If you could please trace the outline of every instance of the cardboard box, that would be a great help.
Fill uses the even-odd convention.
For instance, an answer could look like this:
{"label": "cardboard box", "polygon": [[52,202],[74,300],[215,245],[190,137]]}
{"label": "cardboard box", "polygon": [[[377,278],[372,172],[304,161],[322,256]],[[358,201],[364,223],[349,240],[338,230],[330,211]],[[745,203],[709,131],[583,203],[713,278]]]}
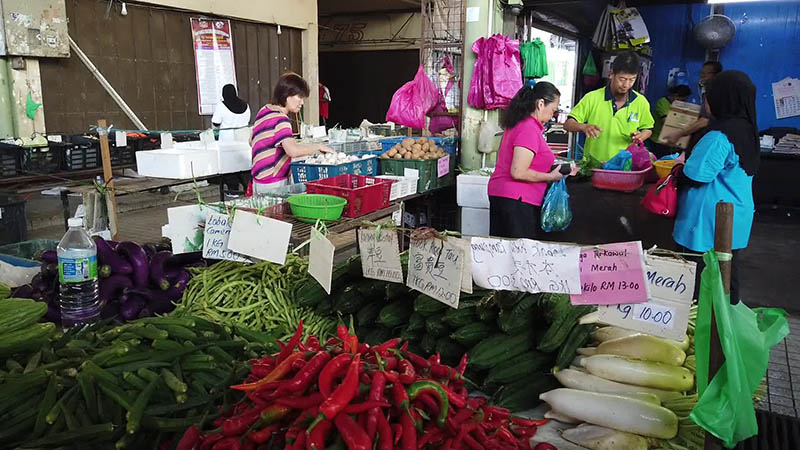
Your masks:
{"label": "cardboard box", "polygon": [[[684,129],[693,123],[700,117],[701,105],[679,101],[677,100],[671,103],[670,111],[665,120],[665,122],[659,137],[659,143],[666,144],[665,138]],[[685,136],[678,141],[676,145],[682,149],[686,149],[690,140],[690,136]]]}

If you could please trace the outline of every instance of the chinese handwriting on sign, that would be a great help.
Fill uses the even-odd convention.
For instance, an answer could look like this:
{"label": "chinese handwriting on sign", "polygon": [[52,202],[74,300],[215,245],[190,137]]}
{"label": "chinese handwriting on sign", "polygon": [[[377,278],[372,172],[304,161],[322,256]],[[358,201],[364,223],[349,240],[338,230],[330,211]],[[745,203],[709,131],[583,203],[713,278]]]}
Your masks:
{"label": "chinese handwriting on sign", "polygon": [[403,283],[403,273],[399,255],[399,244],[397,233],[393,230],[382,230],[379,234],[376,229],[362,228],[358,230],[358,239],[361,258],[363,276],[367,278],[399,283]]}
{"label": "chinese handwriting on sign", "polygon": [[409,252],[409,269],[407,285],[411,288],[429,296],[453,308],[457,308],[459,300],[462,281],[463,265],[465,264],[464,251],[458,244],[436,238],[423,240],[412,240]]}

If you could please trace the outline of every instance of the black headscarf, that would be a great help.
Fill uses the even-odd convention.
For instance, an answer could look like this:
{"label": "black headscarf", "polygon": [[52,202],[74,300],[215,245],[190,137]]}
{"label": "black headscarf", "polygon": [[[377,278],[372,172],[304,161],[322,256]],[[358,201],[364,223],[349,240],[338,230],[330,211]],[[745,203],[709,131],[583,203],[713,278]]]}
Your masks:
{"label": "black headscarf", "polygon": [[245,112],[248,106],[246,102],[237,96],[237,92],[235,87],[231,84],[226,84],[222,90],[222,96],[223,98],[222,103],[232,112],[236,114],[240,114]]}
{"label": "black headscarf", "polygon": [[760,161],[760,147],[756,117],[755,99],[756,95],[756,88],[747,75],[740,71],[730,70],[719,73],[707,87],[706,98],[713,118],[705,132],[717,130],[725,134],[734,147],[739,159],[740,165],[747,174],[751,176],[755,175]]}

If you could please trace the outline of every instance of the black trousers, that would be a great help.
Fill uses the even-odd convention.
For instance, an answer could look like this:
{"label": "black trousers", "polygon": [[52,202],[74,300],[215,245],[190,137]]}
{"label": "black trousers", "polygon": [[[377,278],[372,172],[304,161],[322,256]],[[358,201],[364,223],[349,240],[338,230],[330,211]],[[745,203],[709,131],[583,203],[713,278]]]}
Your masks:
{"label": "black trousers", "polygon": [[535,239],[540,236],[542,232],[540,226],[541,207],[529,204],[524,202],[519,199],[512,199],[501,197],[490,196],[490,235],[495,237],[514,238],[522,238]]}
{"label": "black trousers", "polygon": [[[740,250],[733,250],[732,254],[731,269],[730,298],[731,304],[737,304],[740,300],[740,289],[739,270],[738,270],[741,260]],[[696,274],[694,298],[699,300],[700,284],[702,272],[706,265],[701,255],[700,257],[688,257],[686,258],[697,263]],[[681,251],[686,252],[692,252],[692,251],[681,246]]]}

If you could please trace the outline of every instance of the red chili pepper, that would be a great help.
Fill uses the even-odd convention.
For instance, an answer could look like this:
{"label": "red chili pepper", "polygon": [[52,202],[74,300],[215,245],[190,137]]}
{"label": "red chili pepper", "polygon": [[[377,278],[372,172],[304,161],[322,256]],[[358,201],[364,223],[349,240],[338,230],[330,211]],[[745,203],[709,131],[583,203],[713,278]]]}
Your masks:
{"label": "red chili pepper", "polygon": [[359,378],[360,383],[365,385],[369,385],[371,383],[371,379],[367,373],[362,373]]}
{"label": "red chili pepper", "polygon": [[212,450],[240,450],[242,445],[238,438],[229,437],[216,442],[212,448]]}
{"label": "red chili pepper", "polygon": [[252,432],[247,435],[247,439],[252,442],[257,444],[261,444],[267,442],[272,438],[272,434],[279,430],[279,425],[276,424],[265,427],[258,431]]}
{"label": "red chili pepper", "polygon": [[419,440],[417,445],[418,449],[424,449],[426,445],[431,444],[442,441],[444,437],[444,432],[440,429],[433,423],[429,423],[426,427]]}
{"label": "red chili pepper", "polygon": [[251,442],[252,441],[245,440],[242,445],[242,450],[256,450],[255,443]]}
{"label": "red chili pepper", "polygon": [[374,351],[382,355],[386,353],[390,349],[396,348],[400,341],[399,338],[393,338],[386,342],[377,346],[372,347],[372,351]]}
{"label": "red chili pepper", "polygon": [[177,445],[176,450],[192,450],[200,443],[201,437],[201,432],[195,425],[191,425],[185,432],[180,440]]}
{"label": "red chili pepper", "polygon": [[[393,435],[393,446],[397,446],[400,441],[402,437],[403,432],[403,428],[401,424],[392,424],[391,427]],[[407,414],[402,414],[405,415]]]}
{"label": "red chili pepper", "polygon": [[392,389],[393,401],[394,405],[402,409],[401,415],[405,416],[410,414],[410,402],[409,395],[405,388],[402,384],[398,382],[394,382],[392,385]]}
{"label": "red chili pepper", "polygon": [[368,344],[364,343],[360,343],[359,345],[358,343],[357,353],[362,354],[362,355],[367,353],[370,351],[370,347]]}
{"label": "red chili pepper", "polygon": [[324,443],[333,426],[332,422],[327,420],[320,423],[307,438],[305,445],[306,450],[324,450]]}
{"label": "red chili pepper", "polygon": [[535,448],[535,450],[558,450],[556,447],[551,444],[544,442],[540,442],[542,443],[537,444]]}
{"label": "red chili pepper", "polygon": [[342,342],[345,347],[345,352],[346,350],[347,345],[348,331],[347,326],[342,323],[340,323],[337,327],[336,332],[338,339]]}
{"label": "red chili pepper", "polygon": [[516,435],[520,437],[528,439],[536,435],[538,428],[532,427],[534,428],[518,428],[512,429],[512,432]]}
{"label": "red chili pepper", "polygon": [[530,419],[526,419],[519,417],[515,416],[511,416],[510,418],[513,425],[524,427],[537,427],[542,426],[548,423],[548,419],[534,420]]}
{"label": "red chili pepper", "polygon": [[450,439],[447,439],[441,448],[441,450],[449,450],[453,449],[453,443],[454,439],[452,438],[448,438]]}
{"label": "red chili pepper", "polygon": [[361,414],[370,410],[374,408],[387,408],[391,407],[391,403],[380,401],[367,401],[362,403],[350,404],[345,407],[343,411],[346,414]]}
{"label": "red chili pepper", "polygon": [[325,398],[330,397],[333,391],[333,381],[339,376],[341,372],[345,370],[351,360],[351,356],[347,354],[341,354],[329,361],[325,366],[320,373],[318,381],[319,390]]}
{"label": "red chili pepper", "polygon": [[225,437],[220,433],[216,433],[207,436],[203,439],[201,444],[199,450],[211,450],[215,443],[220,441]]}
{"label": "red chili pepper", "polygon": [[417,433],[416,426],[413,419],[411,418],[409,414],[400,414],[400,422],[402,426],[401,450],[417,450]]}
{"label": "red chili pepper", "polygon": [[440,411],[439,405],[436,400],[432,395],[427,393],[424,393],[418,396],[418,400],[423,403],[427,410],[433,415],[438,415]]}
{"label": "red chili pepper", "polygon": [[334,423],[337,429],[344,440],[349,450],[372,450],[372,444],[371,440],[363,429],[358,424],[354,419],[347,414],[338,414],[334,420]]}
{"label": "red chili pepper", "polygon": [[411,361],[414,365],[417,371],[425,370],[430,368],[430,364],[427,359],[426,359],[421,356],[411,352],[404,352],[404,356]]}
{"label": "red chili pepper", "polygon": [[303,325],[302,318],[299,322],[298,327],[295,333],[286,346],[280,352],[277,358],[276,362],[279,364],[289,357],[297,346],[300,341],[302,335]]}
{"label": "red chili pepper", "polygon": [[222,432],[225,437],[239,436],[247,431],[260,417],[260,412],[254,409],[245,412],[238,416],[227,419],[222,425]]}
{"label": "red chili pepper", "polygon": [[328,352],[320,351],[290,380],[282,385],[278,390],[279,394],[298,392],[303,392],[315,380],[317,375],[330,360],[331,356]]}
{"label": "red chili pepper", "polygon": [[484,446],[480,444],[477,440],[467,433],[463,438],[463,440],[471,450],[483,450]]}
{"label": "red chili pepper", "polygon": [[456,370],[462,377],[466,369],[467,365],[468,358],[467,357],[467,353],[464,353],[457,367],[456,366]]}
{"label": "red chili pepper", "polygon": [[460,376],[456,370],[446,365],[440,364],[431,364],[431,373],[433,377],[440,378],[447,380],[456,380],[460,378]]}
{"label": "red chili pepper", "polygon": [[324,400],[323,394],[316,392],[304,397],[284,397],[276,399],[276,403],[294,409],[307,409],[321,404]]}
{"label": "red chili pepper", "polygon": [[390,371],[392,370],[384,372],[387,381],[393,384],[398,383],[399,383],[399,374],[395,371]]}
{"label": "red chili pepper", "polygon": [[306,364],[306,361],[302,360],[297,360],[293,362],[291,369],[292,372],[296,372],[301,370]]}
{"label": "red chili pepper", "polygon": [[512,444],[515,449],[519,450],[519,446],[517,440],[509,430],[504,427],[500,427],[494,434],[499,437],[502,441],[505,441]]}
{"label": "red chili pepper", "polygon": [[291,447],[292,450],[303,450],[305,447],[305,443],[307,439],[307,434],[302,432],[302,429],[297,435],[295,440]]}
{"label": "red chili pepper", "polygon": [[265,377],[275,368],[275,364],[269,363],[251,362],[251,375],[255,376],[257,380]]}
{"label": "red chili pepper", "polygon": [[440,353],[436,353],[436,354],[430,356],[427,360],[430,366],[441,364],[441,358]]}
{"label": "red chili pepper", "polygon": [[446,393],[449,401],[453,405],[458,408],[463,408],[467,406],[467,398],[459,394],[454,393],[450,388],[443,384],[437,383]]}
{"label": "red chili pepper", "polygon": [[347,344],[348,342],[349,352],[362,354],[367,351],[361,352],[361,346],[359,345],[359,341],[354,328],[353,321],[353,317],[351,314],[350,319],[350,325],[348,331]]}
{"label": "red chili pepper", "polygon": [[417,379],[416,372],[414,368],[412,363],[408,360],[404,359],[398,363],[398,368],[400,372],[400,382],[405,385],[413,384]]}
{"label": "red chili pepper", "polygon": [[260,412],[260,423],[263,425],[271,425],[283,419],[291,410],[291,408],[286,406],[280,405],[271,405]]}
{"label": "red chili pepper", "polygon": [[232,389],[244,391],[253,391],[263,388],[273,382],[281,379],[289,372],[294,361],[305,358],[305,354],[302,352],[297,352],[290,355],[277,366],[265,377],[256,382],[231,386]]}
{"label": "red chili pepper", "polygon": [[335,338],[330,338],[325,344],[325,346],[330,348],[335,346],[341,342],[339,339]]}
{"label": "red chili pepper", "polygon": [[478,427],[478,428],[474,430],[474,433],[479,443],[480,443],[485,447],[487,447],[489,440],[489,439],[483,427]]}
{"label": "red chili pepper", "polygon": [[510,412],[508,409],[500,407],[485,405],[481,405],[481,410],[483,410],[487,417],[489,421],[499,420],[504,421],[510,418]]}
{"label": "red chili pepper", "polygon": [[309,336],[306,340],[305,346],[311,351],[320,351],[322,350],[322,346],[317,336]]}
{"label": "red chili pepper", "polygon": [[315,420],[310,426],[308,432],[312,431],[316,424],[324,420],[329,420],[335,418],[352,400],[359,391],[359,381],[358,383],[360,364],[360,354],[356,354],[341,385],[323,402],[319,409],[319,414]]}
{"label": "red chili pepper", "polygon": [[402,346],[401,345],[400,351],[404,353],[407,352],[407,351],[409,347],[409,341],[405,341]]}
{"label": "red chili pepper", "polygon": [[[368,401],[383,401],[386,382],[386,378],[384,372],[375,372],[373,376],[368,397]],[[378,415],[382,415],[379,408],[375,408],[370,410],[367,416],[366,427],[366,432],[371,439],[374,439],[378,424]]]}
{"label": "red chili pepper", "polygon": [[[376,417],[377,419],[378,443],[379,441],[378,450],[392,450],[396,444],[396,443],[393,439],[392,429],[387,419],[383,414],[379,413]],[[398,443],[399,441],[399,435],[398,437]]]}

